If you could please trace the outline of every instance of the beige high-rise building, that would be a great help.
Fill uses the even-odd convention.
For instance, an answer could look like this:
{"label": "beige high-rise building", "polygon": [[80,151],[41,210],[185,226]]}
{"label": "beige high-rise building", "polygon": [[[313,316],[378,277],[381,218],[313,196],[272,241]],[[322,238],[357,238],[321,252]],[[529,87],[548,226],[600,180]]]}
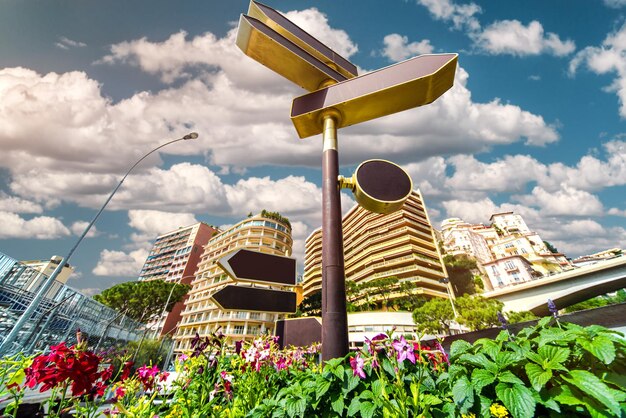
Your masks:
{"label": "beige high-rise building", "polygon": [[292,251],[291,227],[289,221],[277,214],[263,211],[260,215],[250,217],[211,238],[204,248],[195,277],[182,314],[182,318],[174,337],[177,351],[190,349],[191,340],[197,332],[200,336],[205,336],[218,329],[233,341],[248,340],[266,332],[272,333],[277,314],[258,312],[228,311],[223,310],[211,300],[211,296],[226,285],[236,283],[216,264],[219,259],[238,249],[247,249],[280,256],[289,256]]}
{"label": "beige high-rise building", "polygon": [[[377,279],[395,276],[403,283],[407,282],[413,284],[412,293],[428,297],[449,298],[447,286],[441,281],[447,277],[447,272],[443,263],[434,237],[434,233],[419,191],[414,191],[399,211],[385,215],[370,212],[356,205],[343,218],[343,230],[346,279],[358,284]],[[321,229],[317,229],[307,239],[305,244],[306,250],[303,284],[303,292],[305,297],[321,289],[322,278],[321,249],[322,236]],[[396,288],[390,289],[385,297],[392,301],[404,295]]]}

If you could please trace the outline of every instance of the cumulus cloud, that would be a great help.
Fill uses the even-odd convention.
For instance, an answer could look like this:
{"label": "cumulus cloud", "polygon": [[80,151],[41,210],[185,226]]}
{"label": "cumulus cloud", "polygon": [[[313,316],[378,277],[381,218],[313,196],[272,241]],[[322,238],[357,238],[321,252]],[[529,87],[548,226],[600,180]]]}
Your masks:
{"label": "cumulus cloud", "polygon": [[148,253],[147,249],[140,249],[133,251],[128,254],[122,251],[113,251],[104,249],[100,254],[100,258],[92,273],[97,276],[114,276],[120,278],[135,278],[139,277],[139,273],[147,257]]}
{"label": "cumulus cloud", "polygon": [[23,239],[55,239],[70,235],[69,229],[62,224],[62,222],[55,218],[47,216],[39,216],[29,219],[25,219],[14,213],[4,211],[0,211],[0,225],[3,225],[0,229],[0,239],[10,239],[14,238]]}
{"label": "cumulus cloud", "polygon": [[[520,56],[547,54],[558,56],[566,56],[575,50],[575,44],[571,39],[563,40],[556,34],[551,32],[545,33],[542,23],[532,20],[527,26],[517,20],[508,20],[496,21],[484,28],[476,16],[482,12],[481,8],[474,3],[458,4],[450,0],[417,0],[417,3],[427,8],[435,19],[451,23],[454,29],[464,31],[474,43],[478,50],[490,54],[506,54]],[[609,2],[619,2],[623,0],[605,0]]]}
{"label": "cumulus cloud", "polygon": [[564,56],[572,53],[575,49],[575,43],[570,40],[562,41],[559,36],[553,33],[545,33],[542,24],[537,21],[532,21],[526,26],[517,20],[504,20],[495,22],[486,28],[481,32],[477,33],[472,36],[478,47],[487,52],[493,54],[509,54],[518,56],[537,55],[544,53],[560,56]]}
{"label": "cumulus cloud", "polygon": [[466,29],[470,31],[475,31],[480,28],[480,24],[475,15],[480,14],[482,10],[479,6],[474,3],[462,4],[460,5],[455,3],[450,0],[417,0],[417,2],[427,8],[432,15],[437,19],[450,22],[452,23],[455,29]]}
{"label": "cumulus cloud", "polygon": [[383,42],[385,46],[381,54],[386,57],[391,61],[396,62],[402,61],[413,56],[432,53],[434,49],[429,40],[427,39],[417,42],[408,43],[408,37],[397,34],[390,34],[384,37]]}
{"label": "cumulus cloud", "polygon": [[[153,241],[158,236],[181,227],[186,227],[198,222],[194,214],[190,213],[178,213],[154,210],[129,210],[128,214],[129,218],[129,226],[137,230],[141,233],[141,237],[147,237],[146,241]],[[138,234],[134,236],[134,241],[144,241]]]}
{"label": "cumulus cloud", "polygon": [[518,196],[517,200],[526,205],[537,206],[541,208],[540,213],[549,216],[598,216],[604,214],[604,208],[598,197],[588,192],[580,190],[564,185],[561,190],[554,192],[549,192],[540,187],[535,187],[530,195],[522,196]]}
{"label": "cumulus cloud", "polygon": [[[70,227],[71,232],[75,235],[78,236],[82,235],[89,224],[89,222],[85,221],[75,221]],[[93,225],[88,232],[85,237],[90,238],[98,236],[101,233],[97,229],[95,225]]]}
{"label": "cumulus cloud", "polygon": [[18,197],[8,195],[4,192],[0,191],[0,211],[18,213],[37,213],[39,214],[43,212],[43,208],[38,204],[28,200],[22,199]]}
{"label": "cumulus cloud", "polygon": [[622,118],[626,118],[626,22],[621,27],[607,36],[600,46],[589,46],[578,52],[571,61],[569,67],[569,71],[570,75],[574,75],[578,70],[582,66],[599,75],[610,74],[614,74],[615,78],[611,84],[604,90],[608,92],[614,92],[617,96],[620,103],[619,113]]}

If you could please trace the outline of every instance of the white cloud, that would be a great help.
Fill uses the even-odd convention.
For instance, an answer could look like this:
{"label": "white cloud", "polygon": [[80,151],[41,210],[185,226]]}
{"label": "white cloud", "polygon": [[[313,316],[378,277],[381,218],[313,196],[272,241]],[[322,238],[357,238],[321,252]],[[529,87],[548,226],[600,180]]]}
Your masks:
{"label": "white cloud", "polygon": [[97,276],[114,276],[122,278],[137,278],[149,252],[145,249],[140,249],[133,251],[128,254],[121,251],[112,251],[104,249],[100,254],[100,258],[96,266],[91,272]]}
{"label": "white cloud", "polygon": [[72,40],[66,37],[60,37],[58,42],[55,43],[55,46],[62,49],[67,50],[70,48],[80,47],[84,47],[88,46],[85,43],[77,41]]}
{"label": "white cloud", "polygon": [[143,234],[149,236],[149,240],[152,241],[158,236],[169,232],[181,227],[186,227],[198,222],[194,214],[190,213],[176,213],[153,210],[129,210],[128,214],[129,218],[129,226],[139,231]]}
{"label": "white cloud", "polygon": [[533,189],[531,195],[519,196],[515,199],[524,204],[534,206],[539,206],[541,214],[549,216],[601,216],[604,212],[604,208],[598,197],[587,192],[563,185],[561,189],[555,192],[549,192],[538,186]]}
{"label": "white cloud", "polygon": [[478,47],[491,54],[508,54],[520,56],[535,55],[546,53],[558,56],[563,56],[572,53],[575,49],[575,45],[573,41],[569,40],[562,41],[559,36],[553,33],[548,33],[544,34],[544,29],[540,22],[536,21],[532,21],[526,26],[517,20],[505,20],[501,21],[497,21],[487,27],[482,32],[472,35]]}
{"label": "white cloud", "polygon": [[498,208],[491,199],[486,198],[479,201],[473,201],[449,200],[442,203],[442,204],[446,211],[448,217],[458,217],[472,223],[485,223],[493,213],[499,212]]}
{"label": "white cloud", "polygon": [[390,60],[396,62],[402,61],[413,56],[432,53],[434,49],[429,40],[427,39],[417,42],[408,43],[408,37],[393,33],[395,34],[390,34],[384,37],[383,42],[385,46],[381,54]]}
{"label": "white cloud", "polygon": [[613,80],[612,84],[605,89],[605,91],[616,93],[620,103],[619,113],[622,118],[626,118],[626,23],[617,30],[608,35],[600,46],[593,46],[587,47],[577,53],[575,57],[571,60],[569,67],[569,74],[574,75],[580,66],[585,66],[595,74],[615,74],[616,78]]}
{"label": "white cloud", "polygon": [[417,0],[418,4],[424,5],[436,19],[452,22],[456,30],[457,29],[466,29],[470,31],[474,31],[480,29],[480,24],[474,15],[481,13],[481,8],[474,3],[464,4],[462,5],[456,4],[449,0]]}
{"label": "white cloud", "polygon": [[57,219],[49,216],[38,216],[27,220],[14,213],[4,211],[0,211],[0,239],[20,238],[29,239],[54,239],[70,235],[70,231]]}
{"label": "white cloud", "polygon": [[326,15],[315,8],[298,11],[289,11],[284,14],[287,18],[309,33],[313,34],[320,41],[332,49],[344,58],[348,58],[358,52],[358,46],[351,40],[346,32],[342,30],[331,28]]}
{"label": "white cloud", "polygon": [[0,211],[18,213],[43,213],[43,208],[39,204],[17,197],[8,195],[4,192],[0,191]]}
{"label": "white cloud", "polygon": [[613,8],[620,8],[626,6],[626,0],[603,0],[605,5],[608,7]]}
{"label": "white cloud", "polygon": [[610,215],[624,217],[626,217],[626,210],[621,210],[617,208],[610,208],[607,213]]}
{"label": "white cloud", "polygon": [[454,174],[447,180],[446,185],[456,190],[465,190],[503,192],[522,192],[530,181],[536,181],[545,176],[547,169],[544,165],[533,158],[525,155],[506,156],[492,163],[484,163],[479,161],[472,156],[460,155],[449,158],[449,162],[455,169]]}
{"label": "white cloud", "polygon": [[[71,225],[70,229],[74,235],[78,236],[82,235],[89,224],[89,222],[85,221],[76,221]],[[98,236],[101,233],[97,229],[95,225],[93,225],[88,232],[85,237],[90,238]]]}

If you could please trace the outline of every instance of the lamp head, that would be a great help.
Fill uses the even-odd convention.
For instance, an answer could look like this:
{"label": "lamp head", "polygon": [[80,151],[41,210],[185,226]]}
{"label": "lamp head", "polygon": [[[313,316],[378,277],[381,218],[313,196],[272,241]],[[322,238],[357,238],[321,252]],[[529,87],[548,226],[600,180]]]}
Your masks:
{"label": "lamp head", "polygon": [[194,132],[192,132],[182,137],[183,140],[195,139],[199,137],[198,133]]}

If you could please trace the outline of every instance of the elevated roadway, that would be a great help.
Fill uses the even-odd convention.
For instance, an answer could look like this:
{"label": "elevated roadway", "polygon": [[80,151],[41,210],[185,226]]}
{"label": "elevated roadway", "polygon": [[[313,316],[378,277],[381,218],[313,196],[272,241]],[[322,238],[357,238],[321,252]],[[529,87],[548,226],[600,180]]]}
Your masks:
{"label": "elevated roadway", "polygon": [[547,300],[551,299],[559,309],[584,301],[593,297],[626,288],[626,256],[621,256],[610,260],[602,261],[592,265],[577,268],[517,285],[507,287],[484,293],[484,297],[497,299],[504,303],[504,311],[530,311],[540,316],[548,314]]}

